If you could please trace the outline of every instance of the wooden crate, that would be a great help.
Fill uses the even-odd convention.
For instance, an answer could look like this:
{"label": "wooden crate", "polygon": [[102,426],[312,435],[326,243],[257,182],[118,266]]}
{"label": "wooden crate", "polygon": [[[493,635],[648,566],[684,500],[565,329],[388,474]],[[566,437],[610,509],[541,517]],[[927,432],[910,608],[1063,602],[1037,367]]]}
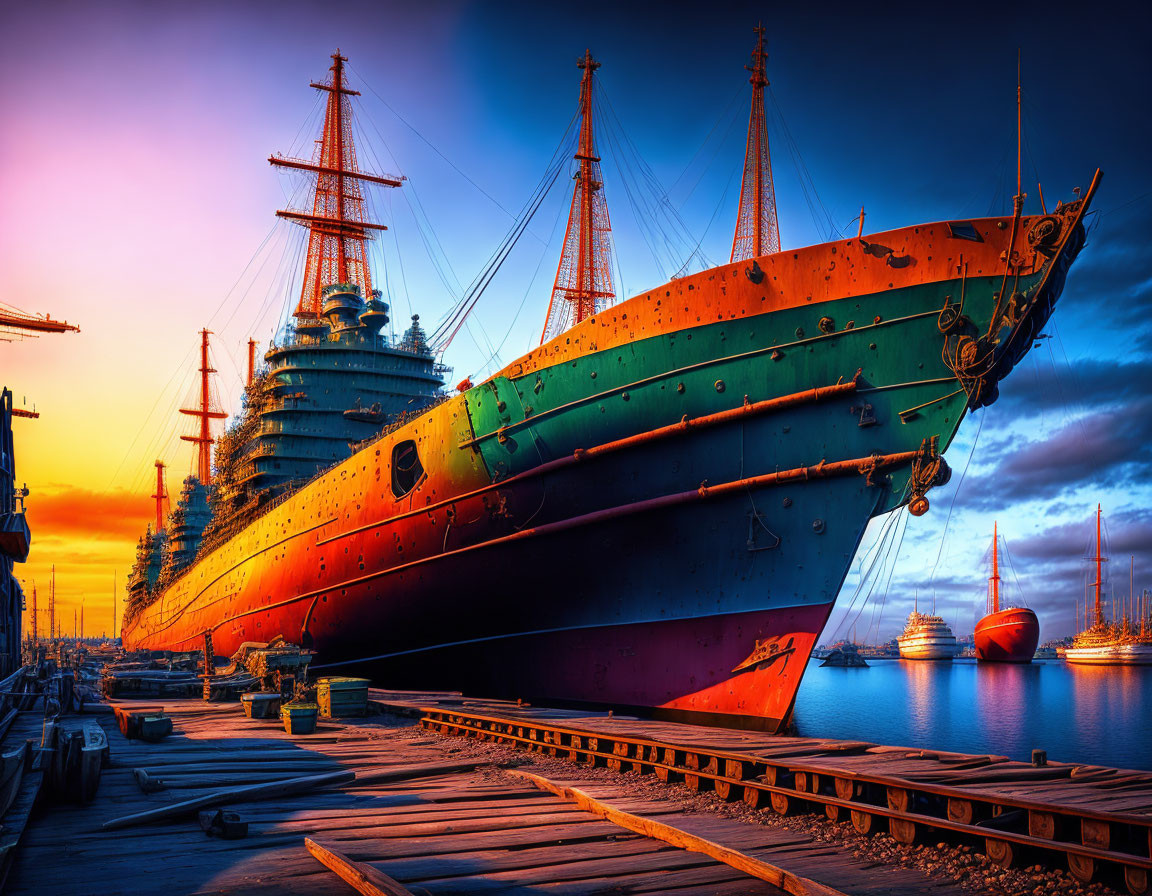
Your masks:
{"label": "wooden crate", "polygon": [[323,717],[328,718],[365,715],[367,711],[369,681],[365,679],[339,677],[319,678],[316,689],[320,713]]}
{"label": "wooden crate", "polygon": [[288,703],[281,706],[281,716],[286,732],[290,734],[310,734],[315,731],[319,709],[317,705],[312,703]]}

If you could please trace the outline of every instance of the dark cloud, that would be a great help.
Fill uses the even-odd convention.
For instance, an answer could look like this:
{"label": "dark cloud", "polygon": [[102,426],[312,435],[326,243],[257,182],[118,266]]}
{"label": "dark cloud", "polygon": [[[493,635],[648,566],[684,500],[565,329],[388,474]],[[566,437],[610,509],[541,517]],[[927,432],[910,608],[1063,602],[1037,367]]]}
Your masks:
{"label": "dark cloud", "polygon": [[979,454],[988,472],[979,476],[967,478],[957,499],[958,506],[981,510],[995,510],[1023,502],[1055,499],[1077,488],[1091,485],[1102,489],[1146,482],[1152,466],[1152,397],[1102,410],[1066,424],[1048,436],[1034,439],[1023,436],[996,439]]}
{"label": "dark cloud", "polygon": [[[1105,406],[1152,400],[1152,357],[1143,357],[1130,361],[1119,361],[1106,358],[1095,358],[1073,362],[1071,368],[1065,367],[1054,375],[1029,376],[1025,370],[1018,371],[1001,385],[1001,393],[997,403],[997,412],[1004,412],[1017,417],[1025,417],[1051,410],[1078,408],[1099,408]],[[1152,352],[1152,331],[1146,339]]]}
{"label": "dark cloud", "polygon": [[1144,210],[1143,204],[1137,203],[1101,215],[1097,224],[1090,225],[1087,244],[1070,271],[1064,293],[1056,307],[1089,311],[1107,322],[1147,329],[1150,323],[1147,313],[1152,307],[1152,278],[1145,262],[1147,247],[1152,240],[1152,219]]}

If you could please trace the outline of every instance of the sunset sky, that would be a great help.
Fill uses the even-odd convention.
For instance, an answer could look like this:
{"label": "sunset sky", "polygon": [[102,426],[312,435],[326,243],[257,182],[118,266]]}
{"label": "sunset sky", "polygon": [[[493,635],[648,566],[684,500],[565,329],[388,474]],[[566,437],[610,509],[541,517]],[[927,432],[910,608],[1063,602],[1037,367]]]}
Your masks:
{"label": "sunset sky", "polygon": [[[891,522],[879,569],[857,594],[856,564],[824,640],[857,624],[860,637],[894,636],[918,592],[922,607],[933,600],[959,634],[970,630],[983,605],[985,552],[997,519],[1013,560],[1009,591],[1039,611],[1045,638],[1070,634],[1095,504],[1103,503],[1116,588],[1127,595],[1129,557],[1134,555],[1136,591],[1152,585],[1152,125],[1148,116],[1152,27],[1137,5],[1038,5],[1014,14],[1006,4],[965,3],[924,18],[917,5],[822,4],[784,13],[768,4],[221,3],[137,2],[4,4],[0,21],[0,302],[77,323],[82,332],[0,343],[0,381],[41,418],[15,421],[19,480],[27,483],[34,551],[16,575],[44,594],[55,563],[59,613],[70,633],[73,610],[84,601],[87,633],[111,632],[114,575],[121,598],[139,534],[152,517],[153,460],[168,462],[173,492],[194,463],[177,410],[192,392],[199,328],[210,328],[223,406],[236,411],[248,338],[267,344],[295,298],[293,280],[304,231],[274,217],[301,184],[267,165],[272,151],[309,156],[321,109],[307,82],[324,78],[336,47],[349,57],[362,167],[409,178],[401,190],[376,192],[370,211],[391,228],[379,242],[376,274],[400,330],[414,312],[433,330],[490,256],[542,175],[575,110],[580,74],[574,63],[587,46],[602,63],[598,132],[618,263],[617,291],[627,297],[668,280],[698,247],[711,265],[727,261],[736,211],[749,90],[745,70],[758,19],[768,28],[770,135],[783,246],[796,248],[853,232],[862,205],[868,232],[934,220],[1009,212],[1015,185],[1015,54],[1023,57],[1026,210],[1038,210],[1037,179],[1050,207],[1105,170],[1088,239],[1042,344],[1001,387],[1000,402],[967,420],[947,457],[955,473],[924,518]],[[560,247],[570,182],[562,177],[444,360],[474,382],[519,356],[538,340]]]}

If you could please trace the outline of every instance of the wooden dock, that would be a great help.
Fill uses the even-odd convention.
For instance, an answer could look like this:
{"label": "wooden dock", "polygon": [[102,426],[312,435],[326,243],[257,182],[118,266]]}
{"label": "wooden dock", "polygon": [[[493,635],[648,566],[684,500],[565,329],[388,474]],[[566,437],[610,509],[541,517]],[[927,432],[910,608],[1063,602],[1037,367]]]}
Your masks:
{"label": "wooden dock", "polygon": [[1152,773],[1056,762],[1035,766],[992,755],[981,756],[886,746],[869,743],[786,737],[621,717],[609,714],[533,707],[502,701],[465,699],[457,695],[377,691],[373,697],[396,711],[416,714],[428,730],[514,745],[583,764],[651,774],[663,781],[683,782],[692,790],[713,790],[723,799],[741,799],[753,807],[769,806],[778,813],[819,810],[834,820],[847,817],[862,835],[885,830],[899,843],[910,844],[930,834],[931,838],[981,842],[989,858],[1006,869],[1025,857],[1065,865],[1076,879],[1087,884],[1103,875],[1119,875],[1131,894],[1148,895],[1152,878]]}
{"label": "wooden dock", "polygon": [[[86,806],[40,803],[13,854],[6,893],[204,895],[209,893],[348,894],[354,890],[308,853],[305,836],[397,881],[401,893],[597,894],[618,893],[731,894],[846,894],[873,896],[891,892],[960,896],[957,885],[916,871],[853,858],[852,851],[791,830],[684,810],[675,800],[637,794],[635,785],[602,771],[590,782],[587,770],[573,767],[572,781],[551,773],[558,792],[575,785],[593,802],[610,807],[616,822],[541,787],[523,774],[549,759],[433,734],[385,715],[323,723],[314,735],[290,737],[275,722],[245,719],[238,705],[185,700],[163,703],[176,731],[159,744],[124,739],[107,707],[91,707],[110,738],[111,758],[94,801]],[[230,799],[225,807],[249,825],[246,838],[230,840],[204,834],[194,811],[110,830],[109,823],[227,789],[352,772],[354,779],[270,800]],[[42,711],[20,712],[7,739],[39,739]],[[699,850],[706,841],[723,860]],[[628,828],[636,818],[649,836]]]}

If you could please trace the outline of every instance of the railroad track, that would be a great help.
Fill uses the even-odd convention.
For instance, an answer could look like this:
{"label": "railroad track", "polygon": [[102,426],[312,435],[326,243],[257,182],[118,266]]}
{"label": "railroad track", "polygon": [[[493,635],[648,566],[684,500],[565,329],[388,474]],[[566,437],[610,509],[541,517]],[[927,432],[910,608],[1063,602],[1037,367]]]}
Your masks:
{"label": "railroad track", "polygon": [[[527,717],[518,708],[504,716],[425,704],[419,707],[422,727],[436,732],[506,744],[583,764],[654,775],[661,781],[682,783],[694,791],[714,790],[719,797],[782,813],[822,812],[831,820],[848,819],[861,835],[887,830],[899,843],[911,844],[931,831],[934,839],[980,840],[989,859],[1000,866],[1064,861],[1072,875],[1085,884],[1099,877],[1121,876],[1132,896],[1152,894],[1152,775],[1086,766],[1055,765],[1036,768],[1004,759],[886,748],[846,742],[828,742],[823,756],[802,747],[789,749],[789,739],[781,737],[774,755],[765,755],[763,736],[755,735],[756,753],[627,733],[627,720],[617,718],[607,733],[604,724],[583,725],[580,718],[562,721]],[[940,759],[939,768],[919,777],[883,771],[884,765],[905,766],[908,759]]]}

